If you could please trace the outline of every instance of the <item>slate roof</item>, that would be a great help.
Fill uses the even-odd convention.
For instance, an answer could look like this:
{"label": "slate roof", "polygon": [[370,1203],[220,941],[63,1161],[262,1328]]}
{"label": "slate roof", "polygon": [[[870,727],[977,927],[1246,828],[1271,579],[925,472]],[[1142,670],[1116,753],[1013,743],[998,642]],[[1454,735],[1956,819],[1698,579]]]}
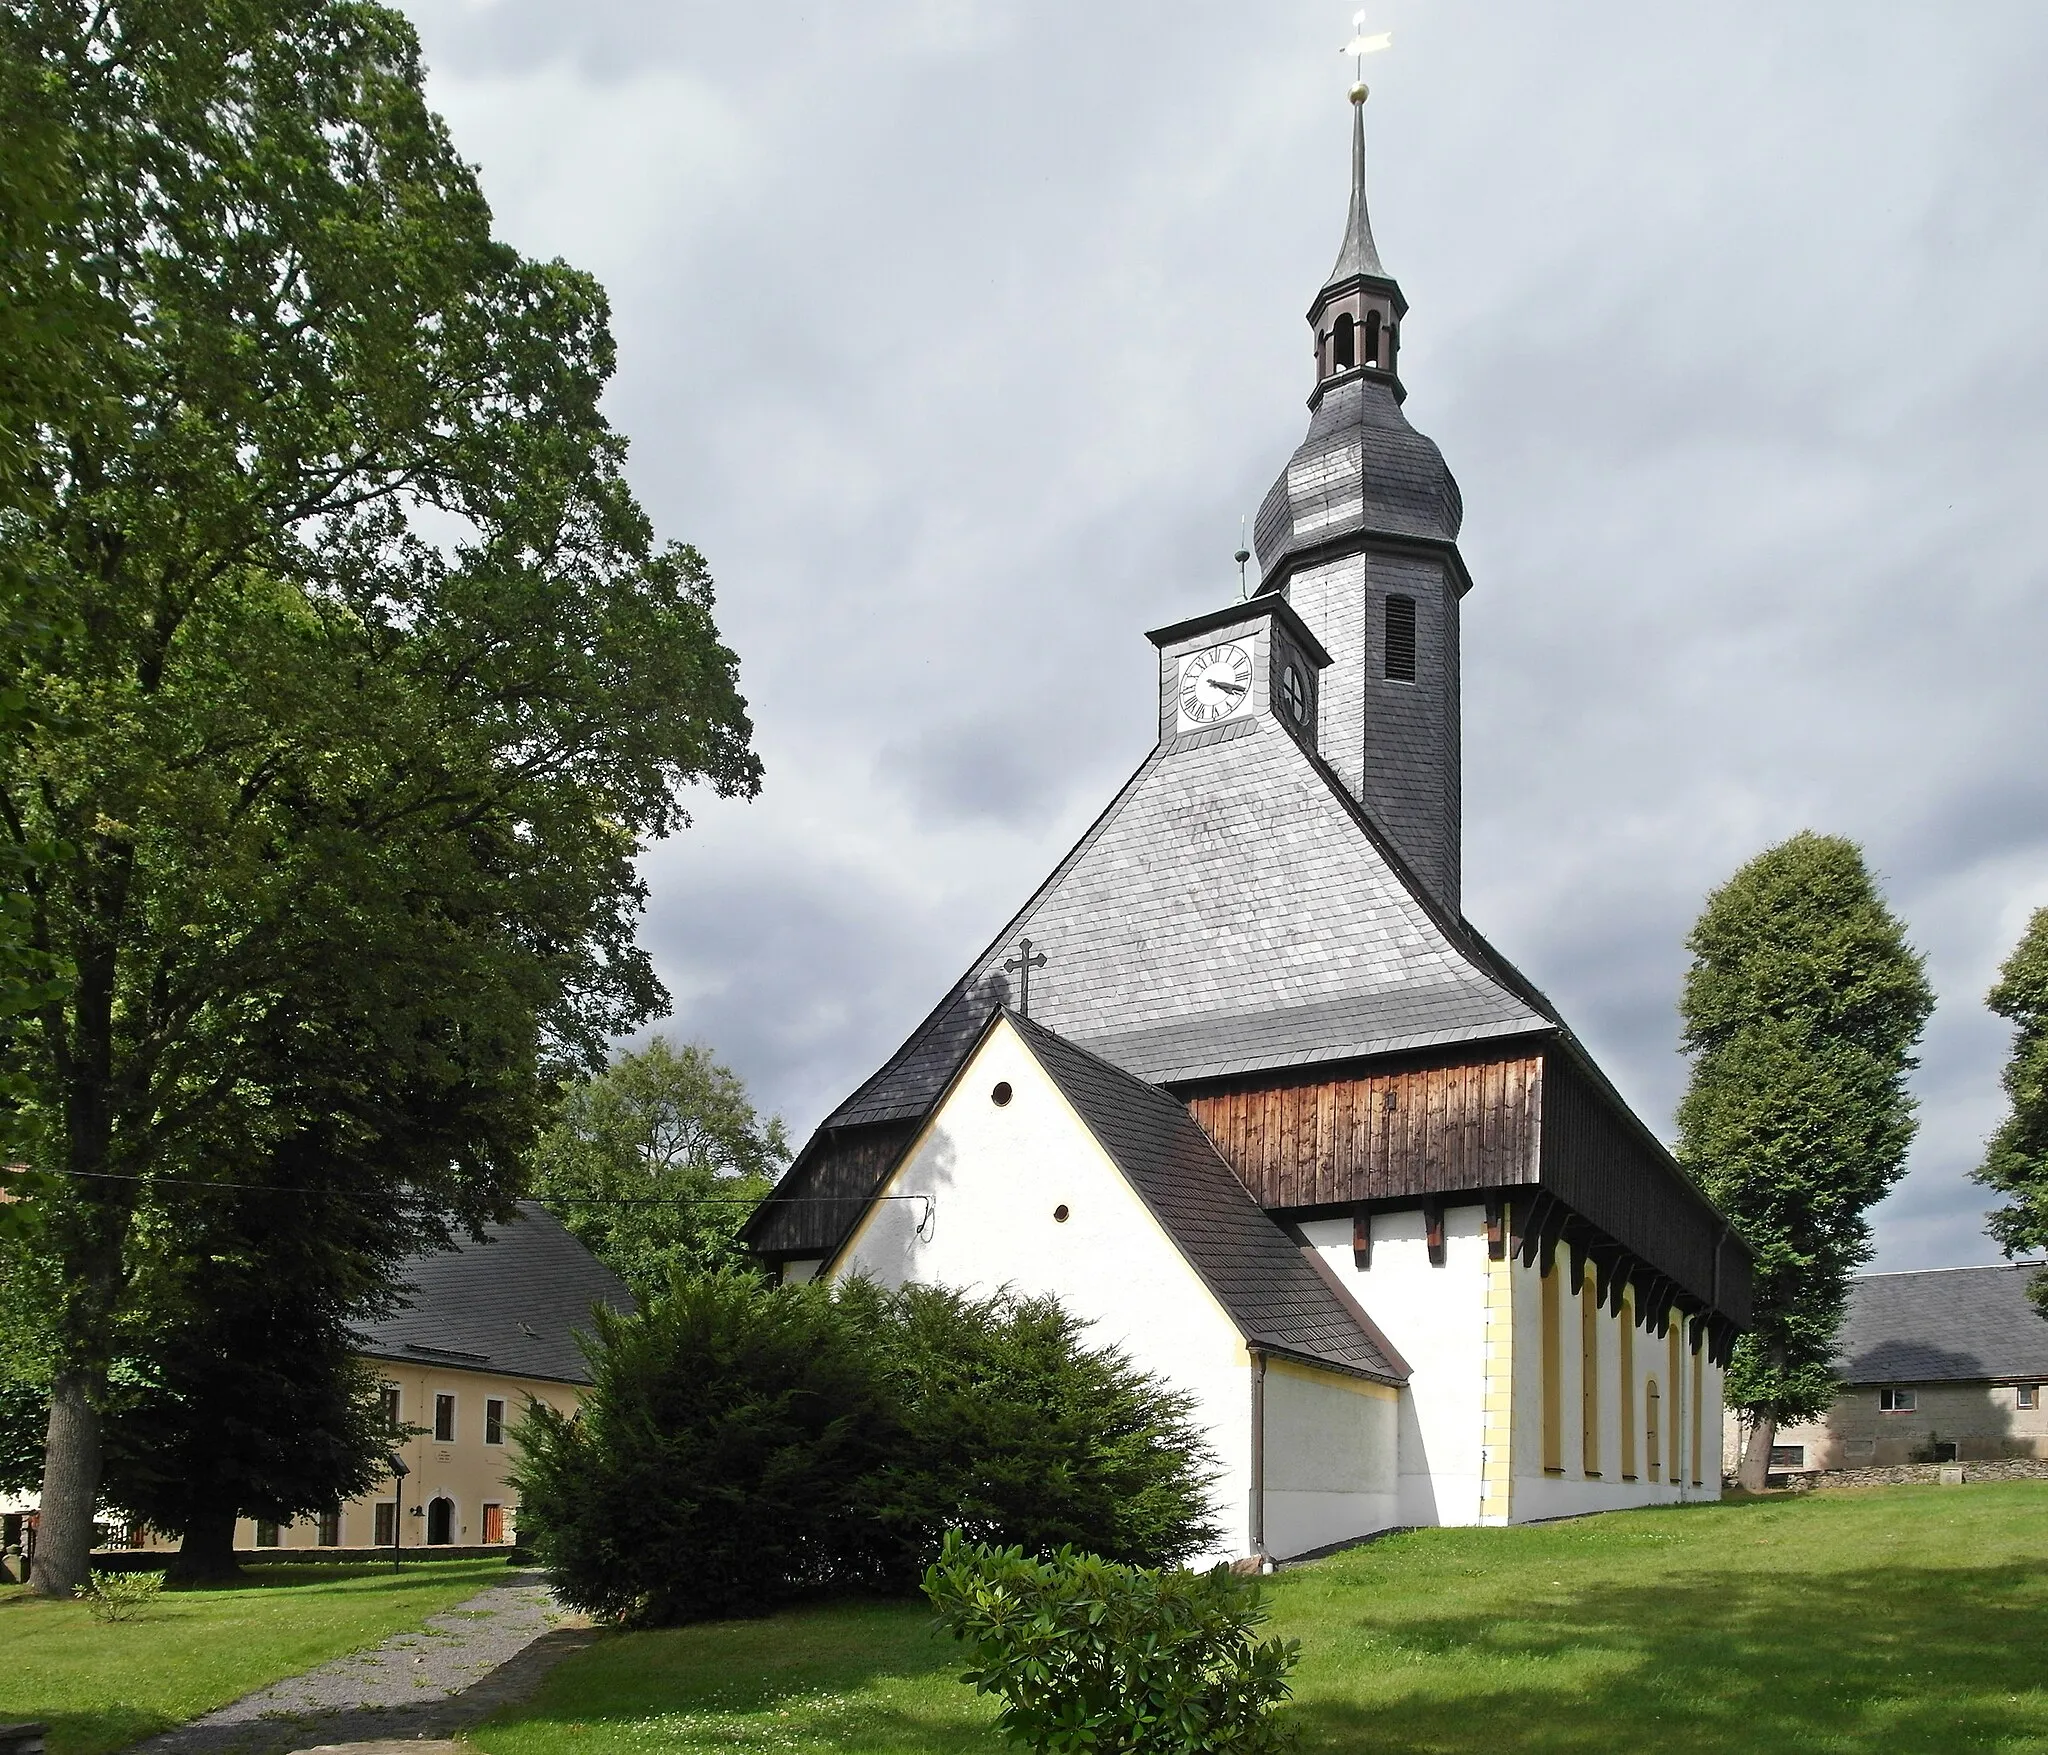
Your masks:
{"label": "slate roof", "polygon": [[1265,1214],[1179,1100],[1031,1021],[1009,1012],[1010,1022],[1250,1344],[1395,1385],[1407,1382],[1408,1366],[1355,1303],[1325,1280],[1303,1251]]}
{"label": "slate roof", "polygon": [[1291,556],[1349,537],[1373,535],[1454,543],[1462,524],[1462,495],[1436,444],[1409,425],[1392,384],[1375,376],[1332,383],[1314,407],[1308,432],[1263,500],[1254,527],[1254,546],[1269,590]]}
{"label": "slate roof", "polygon": [[923,1115],[996,1009],[1013,1001],[1012,979],[1000,967],[1027,934],[1050,960],[1032,976],[1033,1018],[1151,1084],[1174,1083],[1555,1029],[1555,1013],[1474,934],[1430,905],[1329,768],[1267,717],[1227,741],[1178,740],[1155,749],[1110,807],[907,1042],[823,1123],[834,1128]]}
{"label": "slate roof", "polygon": [[628,1288],[538,1202],[520,1202],[518,1218],[504,1225],[487,1227],[483,1244],[462,1240],[454,1249],[411,1257],[401,1272],[408,1289],[406,1309],[362,1329],[366,1357],[575,1383],[592,1381],[575,1336],[590,1331],[590,1310],[599,1303],[625,1312],[635,1307]]}
{"label": "slate roof", "polygon": [[2039,1267],[2017,1265],[1865,1275],[1852,1283],[1836,1368],[1847,1383],[1858,1384],[2031,1379],[2048,1381],[2048,1324],[2027,1299],[2026,1286]]}

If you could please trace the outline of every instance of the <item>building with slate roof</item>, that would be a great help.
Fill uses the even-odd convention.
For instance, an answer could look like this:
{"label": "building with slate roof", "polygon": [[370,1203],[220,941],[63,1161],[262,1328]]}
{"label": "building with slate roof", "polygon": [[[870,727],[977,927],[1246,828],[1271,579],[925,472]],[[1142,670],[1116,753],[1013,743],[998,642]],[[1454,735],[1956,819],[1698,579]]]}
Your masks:
{"label": "building with slate roof", "polygon": [[[1380,258],[1367,213],[1362,85],[1354,89],[1351,198],[1338,260],[1308,309],[1314,367],[1307,434],[1266,495],[1257,522],[1258,592],[1156,629],[1158,738],[1114,800],[892,1055],[823,1121],[745,1235],[786,1279],[857,1272],[1060,1289],[1105,1335],[1178,1382],[1207,1384],[1233,1554],[1281,1554],[1399,1523],[1504,1522],[1719,1492],[1720,1369],[1750,1310],[1749,1252],[1592,1061],[1556,1007],[1462,916],[1460,615],[1472,582],[1458,548],[1464,504],[1439,449],[1408,422],[1398,363],[1408,304]],[[1093,1178],[1134,1258],[1180,1264],[1201,1320],[1233,1363],[1185,1359],[1164,1318],[1114,1281],[1076,1278],[1080,1207],[1054,1228],[985,1186],[1003,1175],[1050,1189],[1065,1174]],[[1296,1256],[1366,1340],[1304,1350],[1260,1325],[1254,1311],[1307,1290]],[[1363,1486],[1347,1401],[1303,1413],[1339,1377],[1393,1398],[1393,1481]],[[1023,1071],[1051,1159],[1020,1162],[1015,1111],[997,1128],[961,1097],[990,1056]],[[1311,1389],[1262,1390],[1280,1364]],[[1377,1349],[1383,1366],[1360,1375],[1354,1346]]]}
{"label": "building with slate roof", "polygon": [[509,1223],[487,1227],[481,1242],[462,1238],[453,1249],[412,1257],[400,1271],[406,1299],[401,1309],[363,1329],[361,1355],[377,1375],[390,1421],[410,1434],[394,1447],[410,1469],[400,1489],[391,1480],[330,1514],[280,1528],[244,1519],[237,1524],[236,1548],[366,1549],[509,1546],[516,1538],[518,1494],[506,1477],[514,1454],[509,1431],[533,1401],[573,1413],[592,1380],[579,1341],[591,1329],[593,1308],[632,1309],[628,1288],[537,1202],[527,1201]]}
{"label": "building with slate roof", "polygon": [[1844,1386],[1834,1405],[1817,1421],[1781,1428],[1771,1458],[1772,1470],[1786,1474],[1914,1463],[2048,1458],[2048,1324],[2027,1297],[2028,1282],[2042,1270],[2037,1263],[1876,1274],[1856,1278],[1851,1287],[1835,1368]]}

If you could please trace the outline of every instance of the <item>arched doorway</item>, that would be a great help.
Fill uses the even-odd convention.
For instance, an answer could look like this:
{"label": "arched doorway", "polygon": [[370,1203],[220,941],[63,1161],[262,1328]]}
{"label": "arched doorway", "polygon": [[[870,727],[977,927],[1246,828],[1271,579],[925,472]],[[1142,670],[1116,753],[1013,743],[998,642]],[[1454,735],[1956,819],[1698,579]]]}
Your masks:
{"label": "arched doorway", "polygon": [[444,1497],[437,1497],[429,1504],[427,1519],[427,1541],[429,1545],[447,1545],[453,1542],[453,1520],[455,1507],[453,1501]]}

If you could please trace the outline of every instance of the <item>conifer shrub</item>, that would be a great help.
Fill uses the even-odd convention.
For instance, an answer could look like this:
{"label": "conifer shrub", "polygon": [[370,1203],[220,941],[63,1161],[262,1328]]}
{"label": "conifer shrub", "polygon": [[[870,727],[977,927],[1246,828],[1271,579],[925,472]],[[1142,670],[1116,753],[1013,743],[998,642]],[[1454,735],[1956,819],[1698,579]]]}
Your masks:
{"label": "conifer shrub", "polygon": [[882,1583],[882,1538],[866,1505],[868,1487],[897,1431],[871,1347],[822,1286],[771,1288],[740,1270],[677,1276],[666,1293],[631,1315],[596,1309],[589,1353],[595,1387],[574,1417],[535,1402],[517,1427],[520,1533],[567,1602],[596,1615],[634,1626],[761,1612],[810,1589]]}
{"label": "conifer shrub", "polygon": [[1290,1692],[1288,1677],[1299,1657],[1298,1642],[1256,1637],[1264,1618],[1256,1586],[1220,1566],[1205,1572],[1130,1567],[1064,1549],[1046,1559],[966,1541],[953,1532],[923,1583],[944,1629],[971,1648],[964,1682],[1002,1701],[996,1724],[1008,1738],[1035,1752],[1089,1751],[1091,1755],[1263,1755],[1284,1746],[1284,1733],[1271,1712]]}
{"label": "conifer shrub", "polygon": [[1207,1504],[1214,1471],[1186,1398],[1140,1371],[1117,1349],[1086,1346],[1084,1325],[1050,1299],[975,1297],[936,1288],[773,1286],[732,1269],[675,1276],[666,1292],[631,1315],[599,1310],[588,1349],[595,1387],[573,1418],[536,1403],[516,1430],[521,1533],[567,1602],[618,1623],[644,1625],[759,1612],[807,1595],[873,1590],[912,1593],[950,1531],[1039,1555],[1070,1545],[1138,1564],[1172,1563],[1215,1540]]}
{"label": "conifer shrub", "polygon": [[873,1487],[877,1518],[905,1544],[912,1581],[933,1561],[947,1532],[1040,1555],[1072,1545],[1111,1560],[1147,1565],[1175,1564],[1212,1543],[1219,1533],[1209,1518],[1210,1454],[1193,1421],[1194,1400],[1141,1371],[1118,1348],[1088,1346],[1085,1323],[1052,1298],[999,1293],[980,1299],[949,1288],[909,1285],[890,1295],[858,1282],[841,1297],[848,1314],[870,1328],[903,1434]]}

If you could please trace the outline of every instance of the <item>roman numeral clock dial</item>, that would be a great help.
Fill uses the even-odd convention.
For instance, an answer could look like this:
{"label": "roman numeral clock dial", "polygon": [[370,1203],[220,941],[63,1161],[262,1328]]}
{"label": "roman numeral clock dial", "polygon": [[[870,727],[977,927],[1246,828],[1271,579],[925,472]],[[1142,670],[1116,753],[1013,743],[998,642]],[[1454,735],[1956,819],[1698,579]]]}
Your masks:
{"label": "roman numeral clock dial", "polygon": [[1184,723],[1198,727],[1213,724],[1236,714],[1250,699],[1254,659],[1244,644],[1223,643],[1197,652],[1182,660],[1179,683],[1179,709]]}

